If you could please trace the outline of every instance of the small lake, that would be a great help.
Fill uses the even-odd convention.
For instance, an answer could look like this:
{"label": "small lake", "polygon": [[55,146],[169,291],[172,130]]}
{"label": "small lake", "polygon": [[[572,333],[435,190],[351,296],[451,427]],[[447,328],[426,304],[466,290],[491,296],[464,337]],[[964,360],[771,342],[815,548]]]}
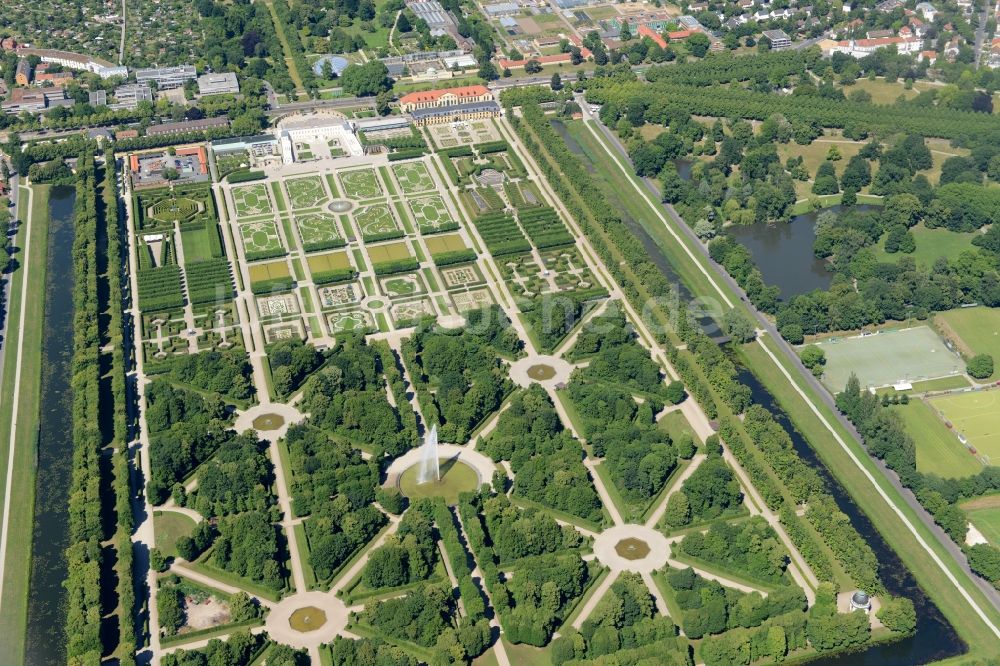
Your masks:
{"label": "small lake", "polygon": [[68,503],[73,457],[72,422],[72,392],[70,382],[70,369],[73,347],[74,306],[72,296],[74,282],[72,252],[74,238],[73,213],[76,195],[74,187],[59,186],[51,188],[49,204],[49,243],[48,247],[40,407],[40,420],[37,444],[37,464],[25,665],[40,666],[65,662],[65,630],[66,608],[65,591],[62,585],[67,575],[65,552],[68,542]]}
{"label": "small lake", "polygon": [[[779,286],[781,298],[785,299],[818,289],[827,290],[830,286],[835,275],[828,270],[826,261],[815,257],[813,250],[815,235],[815,223],[820,211],[795,216],[790,223],[739,225],[732,225],[725,228],[724,233],[745,246],[752,254],[755,265],[759,268],[765,284]],[[874,208],[868,205],[858,205],[853,209],[860,212]],[[837,213],[841,212],[842,207],[838,205],[825,209]]]}

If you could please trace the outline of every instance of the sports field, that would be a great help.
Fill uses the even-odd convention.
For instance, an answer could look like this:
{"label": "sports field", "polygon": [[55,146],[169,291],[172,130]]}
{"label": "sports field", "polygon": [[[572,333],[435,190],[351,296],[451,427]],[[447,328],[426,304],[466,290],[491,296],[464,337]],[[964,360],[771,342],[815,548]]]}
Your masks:
{"label": "sports field", "polygon": [[935,315],[935,321],[945,336],[951,339],[962,353],[970,357],[976,354],[984,353],[992,355],[995,361],[995,370],[993,378],[997,378],[1000,373],[1000,308],[976,307],[955,309]]}
{"label": "sports field", "polygon": [[946,478],[957,478],[975,474],[982,470],[982,465],[958,439],[956,433],[946,427],[934,410],[922,400],[912,400],[906,405],[899,405],[891,408],[901,416],[906,431],[915,442],[917,469],[924,473],[933,473]]}
{"label": "sports field", "polygon": [[1000,460],[1000,390],[986,390],[955,394],[932,399],[929,403],[942,414],[945,420],[951,423],[956,431],[964,435],[981,456],[987,457],[994,464]]}
{"label": "sports field", "polygon": [[966,365],[957,354],[949,350],[933,330],[925,325],[906,329],[883,331],[877,334],[860,337],[840,338],[820,343],[821,349],[825,352],[827,360],[823,381],[830,389],[836,392],[843,390],[851,374],[857,374],[862,387],[881,387],[901,381],[911,382],[962,373]]}

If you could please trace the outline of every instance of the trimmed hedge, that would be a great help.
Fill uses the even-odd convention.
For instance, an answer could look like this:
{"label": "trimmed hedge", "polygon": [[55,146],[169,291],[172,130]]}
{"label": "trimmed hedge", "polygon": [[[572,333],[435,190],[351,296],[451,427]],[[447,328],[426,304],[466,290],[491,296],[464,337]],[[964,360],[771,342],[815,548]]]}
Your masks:
{"label": "trimmed hedge", "polygon": [[413,257],[408,257],[410,258],[380,263],[373,264],[373,270],[376,275],[385,275],[408,271],[416,270],[419,266],[417,259]]}
{"label": "trimmed hedge", "polygon": [[258,295],[284,291],[288,291],[294,288],[296,281],[290,276],[257,281],[251,284],[251,292]]}
{"label": "trimmed hedge", "polygon": [[184,306],[184,297],[182,288],[180,267],[175,264],[139,270],[137,274],[139,304],[142,311],[162,310]]}
{"label": "trimmed hedge", "polygon": [[486,142],[474,145],[473,148],[482,155],[499,152],[502,152],[510,150],[509,144],[504,140],[497,140],[499,141]]}
{"label": "trimmed hedge", "polygon": [[266,175],[263,171],[255,170],[250,171],[239,171],[229,174],[226,178],[228,183],[240,183],[265,179]]}
{"label": "trimmed hedge", "polygon": [[408,159],[417,158],[423,156],[426,150],[422,148],[411,148],[413,149],[400,150],[387,155],[389,161],[398,161]]}
{"label": "trimmed hedge", "polygon": [[472,146],[464,145],[446,149],[439,152],[448,158],[457,157],[466,157],[474,155],[473,154]]}
{"label": "trimmed hedge", "polygon": [[352,279],[357,275],[353,268],[340,269],[324,271],[313,271],[312,278],[313,283],[317,285],[344,281]]}
{"label": "trimmed hedge", "polygon": [[465,262],[475,261],[477,257],[476,251],[468,249],[445,252],[436,255],[432,255],[432,259],[435,264],[440,267]]}

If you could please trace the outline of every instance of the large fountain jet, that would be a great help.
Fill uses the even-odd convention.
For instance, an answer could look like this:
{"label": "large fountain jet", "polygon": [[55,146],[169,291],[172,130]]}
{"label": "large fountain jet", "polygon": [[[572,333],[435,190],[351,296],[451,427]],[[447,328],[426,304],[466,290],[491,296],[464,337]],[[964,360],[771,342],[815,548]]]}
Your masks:
{"label": "large fountain jet", "polygon": [[436,426],[435,424],[425,439],[422,449],[422,457],[417,482],[421,484],[440,481],[440,469],[438,453],[438,440]]}

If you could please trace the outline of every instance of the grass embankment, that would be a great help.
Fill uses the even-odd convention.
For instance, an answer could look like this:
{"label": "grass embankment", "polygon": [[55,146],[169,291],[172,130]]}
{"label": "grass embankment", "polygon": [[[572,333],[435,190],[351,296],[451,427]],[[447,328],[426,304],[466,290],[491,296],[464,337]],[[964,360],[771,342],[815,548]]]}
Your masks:
{"label": "grass embankment", "polygon": [[[41,369],[48,240],[48,213],[50,186],[41,185],[30,188],[31,220],[19,228],[14,243],[21,251],[14,256],[18,266],[8,277],[10,288],[7,327],[3,342],[3,374],[0,392],[0,484],[5,495],[8,466],[11,462],[10,515],[4,517],[8,529],[0,610],[0,647],[7,663],[20,663],[24,660],[34,512],[36,441],[39,424]],[[29,188],[21,186],[19,214],[26,219]],[[13,458],[10,452],[12,421],[16,421]],[[14,395],[19,397],[16,419],[12,419]],[[21,365],[20,383],[15,382],[19,352]],[[24,319],[23,344],[20,338],[20,323]],[[26,273],[29,274],[26,293],[22,294]],[[23,252],[27,244],[28,256]],[[26,242],[29,231],[32,237]]]}
{"label": "grass embankment", "polygon": [[[786,368],[774,342],[765,339],[744,348],[747,365],[766,385],[827,467],[864,511],[967,643],[972,653],[982,655],[998,638],[970,603],[970,598],[994,626],[1000,625],[1000,615],[944,547],[906,504],[863,449],[836,420],[832,412],[821,404],[818,395],[797,376],[795,368]],[[737,309],[747,310],[738,297],[720,278],[710,281],[704,273],[714,274],[715,269],[679,230],[675,237],[661,221],[650,195],[625,198],[645,213],[636,217],[652,236],[687,285],[696,295],[717,297],[724,293]],[[580,123],[575,123],[575,134],[588,140],[583,149],[599,155],[597,163],[603,175],[630,188],[620,190],[647,194],[644,185],[630,173],[625,173],[604,150],[604,139],[595,137]],[[765,343],[783,366],[778,366],[764,350]],[[803,391],[820,415],[796,391],[796,386]],[[873,481],[859,477],[861,469],[871,474]],[[927,547],[925,547],[903,521],[903,516]],[[834,433],[845,442],[846,450],[837,440]],[[945,571],[954,578],[954,583],[943,575]]]}

